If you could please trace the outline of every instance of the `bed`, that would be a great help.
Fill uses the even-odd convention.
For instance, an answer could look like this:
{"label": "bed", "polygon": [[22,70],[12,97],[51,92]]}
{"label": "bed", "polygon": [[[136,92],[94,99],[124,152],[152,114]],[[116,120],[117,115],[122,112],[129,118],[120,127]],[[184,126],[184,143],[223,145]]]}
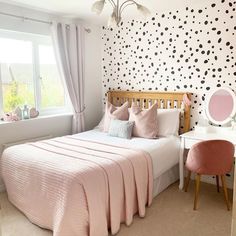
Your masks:
{"label": "bed", "polygon": [[174,136],[168,137],[163,137],[157,140],[153,139],[138,138],[134,137],[130,140],[127,140],[114,137],[107,136],[106,133],[101,132],[97,129],[89,131],[76,135],[82,139],[102,142],[113,145],[117,145],[125,147],[128,147],[136,149],[141,149],[149,153],[151,157],[152,161],[153,169],[153,177],[154,181],[153,190],[153,197],[157,196],[161,192],[172,183],[179,179],[179,169],[178,171],[180,141],[178,137]]}
{"label": "bed", "polygon": [[[95,129],[71,136],[66,136],[38,142],[19,145],[8,148],[4,151],[1,162],[2,175],[7,191],[9,200],[28,217],[30,221],[44,228],[53,230],[53,236],[74,236],[78,235],[103,236],[108,235],[108,228],[113,235],[119,231],[121,221],[130,226],[134,214],[138,213],[141,218],[145,216],[146,206],[150,206],[153,198],[178,179],[179,138],[174,136],[151,140],[140,138],[133,138],[129,141],[109,136]],[[150,93],[132,92],[110,91],[108,95],[108,101],[118,106],[128,100],[130,104],[135,100],[142,108],[147,108],[156,101],[161,108],[182,108],[181,125],[184,132],[189,129],[190,112],[189,107],[183,104],[184,93]]]}

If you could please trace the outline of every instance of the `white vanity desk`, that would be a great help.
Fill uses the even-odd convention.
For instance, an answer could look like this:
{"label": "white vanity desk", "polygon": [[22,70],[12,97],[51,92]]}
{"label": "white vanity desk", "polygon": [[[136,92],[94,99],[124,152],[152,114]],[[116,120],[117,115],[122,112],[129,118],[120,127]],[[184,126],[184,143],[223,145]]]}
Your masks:
{"label": "white vanity desk", "polygon": [[179,157],[180,178],[180,180],[179,189],[183,189],[184,185],[184,157],[184,150],[186,149],[190,149],[192,145],[200,141],[216,139],[226,140],[232,142],[236,147],[236,130],[232,130],[228,128],[214,127],[209,127],[207,132],[191,131],[180,135],[181,139],[181,145]]}
{"label": "white vanity desk", "polygon": [[[231,141],[236,147],[236,96],[234,92],[231,88],[225,87],[221,87],[214,90],[208,95],[205,110],[206,116],[207,118],[205,124],[201,126],[196,126],[194,131],[187,132],[181,135],[181,147],[179,157],[180,182],[179,188],[183,190],[184,184],[184,153],[185,149],[190,149],[195,143],[206,140],[214,140],[214,139]],[[230,126],[230,124],[235,128],[229,127],[218,127],[217,125],[225,126]],[[215,124],[216,126],[209,125],[209,121],[213,124]]]}

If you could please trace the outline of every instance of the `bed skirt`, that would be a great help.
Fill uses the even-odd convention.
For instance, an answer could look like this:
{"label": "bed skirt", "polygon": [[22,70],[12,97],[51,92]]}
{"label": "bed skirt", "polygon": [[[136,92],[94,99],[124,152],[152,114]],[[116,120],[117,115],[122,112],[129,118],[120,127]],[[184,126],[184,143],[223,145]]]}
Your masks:
{"label": "bed skirt", "polygon": [[155,179],[154,178],[153,189],[153,197],[155,197],[160,193],[165,190],[168,186],[176,182],[179,178],[179,164],[177,164],[170,169],[165,172],[161,175]]}

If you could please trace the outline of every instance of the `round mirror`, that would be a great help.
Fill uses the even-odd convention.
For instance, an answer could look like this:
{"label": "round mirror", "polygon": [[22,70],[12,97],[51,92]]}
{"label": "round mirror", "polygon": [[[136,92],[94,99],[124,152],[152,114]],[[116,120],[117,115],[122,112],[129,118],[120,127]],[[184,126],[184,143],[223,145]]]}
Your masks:
{"label": "round mirror", "polygon": [[228,123],[236,113],[236,100],[235,93],[229,88],[223,88],[223,87],[213,91],[208,98],[206,112],[209,120],[213,123],[218,125],[222,125]]}

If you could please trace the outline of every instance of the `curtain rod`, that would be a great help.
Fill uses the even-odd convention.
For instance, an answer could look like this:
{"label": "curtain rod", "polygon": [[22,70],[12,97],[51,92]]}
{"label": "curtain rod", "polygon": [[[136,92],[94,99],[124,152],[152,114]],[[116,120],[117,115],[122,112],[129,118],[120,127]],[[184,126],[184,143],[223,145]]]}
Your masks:
{"label": "curtain rod", "polygon": [[[8,16],[20,19],[24,20],[22,21],[26,20],[40,23],[47,24],[51,25],[52,23],[51,21],[47,21],[33,18],[29,17],[26,17],[12,14],[3,12],[0,11],[0,15]],[[91,29],[87,28],[84,28],[87,33],[91,33]]]}

